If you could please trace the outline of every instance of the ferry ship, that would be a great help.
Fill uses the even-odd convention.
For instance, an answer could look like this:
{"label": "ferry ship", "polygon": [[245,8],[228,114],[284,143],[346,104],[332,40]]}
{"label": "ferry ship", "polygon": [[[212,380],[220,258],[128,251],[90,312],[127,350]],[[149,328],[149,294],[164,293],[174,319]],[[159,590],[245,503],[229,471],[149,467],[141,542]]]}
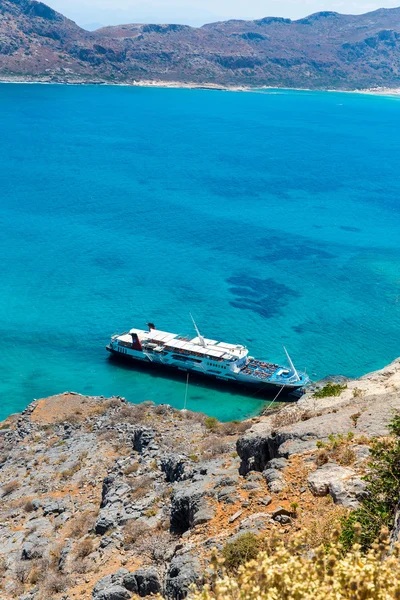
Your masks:
{"label": "ferry ship", "polygon": [[193,323],[197,336],[192,338],[159,330],[152,323],[148,323],[148,330],[133,329],[120,335],[113,335],[107,349],[114,357],[127,361],[139,361],[148,365],[167,368],[191,373],[224,382],[241,385],[255,390],[287,394],[305,387],[310,381],[306,373],[298,372],[285,348],[289,367],[285,367],[251,357],[247,348],[243,345],[227,343],[205,338],[201,335],[192,317]]}

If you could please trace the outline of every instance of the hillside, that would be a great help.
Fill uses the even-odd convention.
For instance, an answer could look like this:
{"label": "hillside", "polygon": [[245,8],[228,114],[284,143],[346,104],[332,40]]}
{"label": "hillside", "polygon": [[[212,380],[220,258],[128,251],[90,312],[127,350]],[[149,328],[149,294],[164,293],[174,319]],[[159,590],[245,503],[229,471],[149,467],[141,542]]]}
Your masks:
{"label": "hillside", "polygon": [[226,86],[276,86],[348,89],[399,85],[400,45],[400,8],[382,9],[362,15],[343,15],[332,12],[321,12],[296,21],[277,18],[268,18],[252,21],[234,20],[206,25],[200,28],[178,25],[124,25],[87,32],[44,4],[33,0],[2,0],[0,4],[0,77],[4,79],[20,79],[71,82],[85,81],[110,82],[156,81],[207,84]]}
{"label": "hillside", "polygon": [[6,600],[17,598],[21,600],[75,599],[88,600],[126,600],[158,593],[168,600],[184,600],[192,583],[200,585],[209,578],[213,551],[223,552],[246,541],[269,540],[275,533],[293,541],[298,532],[308,531],[306,546],[311,550],[328,541],[340,518],[359,506],[365,496],[365,483],[361,478],[367,470],[372,439],[389,434],[387,425],[399,407],[400,360],[383,370],[356,381],[350,381],[340,395],[318,399],[309,393],[296,405],[283,406],[279,413],[240,423],[220,423],[202,414],[176,410],[167,405],[132,405],[120,398],[88,397],[67,393],[33,402],[22,414],[9,417],[0,427],[0,596]]}

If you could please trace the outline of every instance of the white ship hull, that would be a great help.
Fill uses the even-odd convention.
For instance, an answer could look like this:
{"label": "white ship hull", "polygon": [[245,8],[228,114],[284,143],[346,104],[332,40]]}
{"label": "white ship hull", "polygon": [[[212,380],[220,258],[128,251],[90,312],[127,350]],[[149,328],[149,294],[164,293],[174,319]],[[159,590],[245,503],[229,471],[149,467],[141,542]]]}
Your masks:
{"label": "white ship hull", "polygon": [[158,369],[166,369],[184,373],[188,372],[194,375],[223,383],[261,390],[271,391],[275,390],[281,394],[289,393],[305,386],[309,381],[306,375],[297,373],[288,357],[292,368],[281,367],[278,365],[256,360],[248,355],[248,350],[244,346],[224,343],[202,338],[200,334],[194,339],[186,338],[178,335],[160,331],[152,327],[148,331],[133,329],[129,332],[112,338],[107,350],[116,358],[128,362],[134,362]]}

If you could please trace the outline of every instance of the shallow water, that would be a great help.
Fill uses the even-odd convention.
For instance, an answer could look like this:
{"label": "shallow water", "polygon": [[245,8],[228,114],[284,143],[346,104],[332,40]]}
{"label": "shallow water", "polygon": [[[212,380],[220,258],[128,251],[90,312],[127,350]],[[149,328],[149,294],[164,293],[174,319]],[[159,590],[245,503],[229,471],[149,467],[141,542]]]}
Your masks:
{"label": "shallow water", "polygon": [[[316,378],[336,372],[354,377],[383,366],[400,354],[400,262],[399,99],[352,94],[289,91],[250,93],[117,87],[16,85],[0,84],[0,257],[0,330],[4,348],[0,365],[1,417],[24,408],[32,399],[66,390],[105,395],[120,394],[135,403],[147,399],[183,407],[185,382],[122,368],[111,363],[104,349],[110,334],[153,321],[162,329],[191,334],[190,310],[194,315],[204,336],[247,344],[252,354],[279,362],[285,361],[282,345],[286,345],[296,365]],[[187,406],[228,420],[255,414],[263,404],[261,399],[190,384]]]}

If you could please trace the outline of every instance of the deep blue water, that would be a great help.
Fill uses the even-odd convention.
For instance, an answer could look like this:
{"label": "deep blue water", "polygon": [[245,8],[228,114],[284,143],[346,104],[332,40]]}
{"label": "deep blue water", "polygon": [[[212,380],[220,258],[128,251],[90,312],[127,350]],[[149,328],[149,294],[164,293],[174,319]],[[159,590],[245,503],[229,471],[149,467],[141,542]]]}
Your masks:
{"label": "deep blue water", "polygon": [[[281,362],[285,343],[299,369],[305,367],[314,378],[333,373],[357,376],[383,366],[400,354],[400,99],[349,94],[293,91],[246,93],[113,87],[79,87],[2,84],[0,88],[0,257],[0,331],[3,349],[0,364],[1,417],[22,409],[33,399],[66,390],[105,395],[118,394],[136,402],[147,399],[183,406],[185,383],[121,368],[110,363],[104,349],[110,334],[153,320],[159,328],[188,334],[193,330],[188,313],[192,311],[204,336],[248,344],[252,354]],[[204,411],[226,420],[256,413],[262,400],[192,385],[189,390],[188,408]]]}

